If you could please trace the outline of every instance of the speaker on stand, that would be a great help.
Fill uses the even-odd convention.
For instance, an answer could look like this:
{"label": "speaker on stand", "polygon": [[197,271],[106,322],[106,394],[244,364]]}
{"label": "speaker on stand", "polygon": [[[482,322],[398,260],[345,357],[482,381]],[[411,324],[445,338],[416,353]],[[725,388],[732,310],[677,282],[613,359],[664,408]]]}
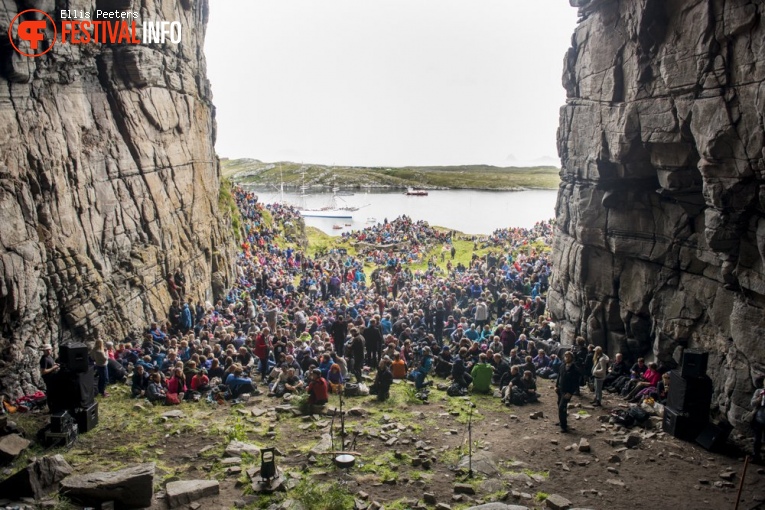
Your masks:
{"label": "speaker on stand", "polygon": [[93,404],[95,395],[94,372],[92,368],[88,368],[85,372],[72,372],[68,370],[61,370],[51,375],[47,393],[47,403],[51,413],[55,413],[59,411],[72,411],[77,408],[86,408]]}
{"label": "speaker on stand", "polygon": [[89,351],[87,345],[80,343],[67,343],[69,344],[64,344],[59,347],[59,364],[68,371],[76,373],[87,372],[89,365]]}

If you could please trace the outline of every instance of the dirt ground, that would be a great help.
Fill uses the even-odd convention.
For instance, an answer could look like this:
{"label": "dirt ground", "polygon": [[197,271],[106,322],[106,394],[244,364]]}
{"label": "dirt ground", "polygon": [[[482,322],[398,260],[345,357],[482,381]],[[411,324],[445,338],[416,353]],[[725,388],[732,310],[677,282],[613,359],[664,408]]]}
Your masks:
{"label": "dirt ground", "polygon": [[[631,448],[606,441],[623,438],[625,433],[601,418],[624,400],[605,394],[603,409],[587,405],[592,396],[584,389],[582,398],[574,397],[569,415],[570,434],[560,433],[552,382],[540,380],[541,403],[509,408],[492,396],[448,397],[445,392],[432,387],[427,403],[420,403],[407,383],[394,384],[391,400],[380,404],[372,397],[346,397],[344,410],[357,409],[344,421],[350,448],[359,453],[356,465],[346,472],[333,467],[330,455],[310,453],[331,429],[335,431],[335,450],[339,449],[339,418],[295,416],[276,398],[257,396],[240,405],[187,403],[174,407],[154,407],[128,398],[127,386],[111,386],[111,396],[100,401],[100,426],[79,438],[72,448],[46,451],[34,446],[16,465],[23,465],[30,456],[61,452],[78,472],[116,469],[140,462],[157,463],[154,509],[166,509],[162,489],[167,481],[216,477],[221,483],[221,495],[200,501],[203,509],[242,508],[295,507],[295,500],[317,509],[324,504],[309,502],[317,495],[305,492],[335,481],[337,490],[352,493],[361,508],[376,502],[389,509],[415,508],[429,492],[429,502],[446,503],[456,510],[492,500],[545,509],[544,497],[555,494],[565,497],[575,507],[597,509],[667,508],[690,509],[734,507],[744,459],[707,452],[694,443],[680,441],[654,428],[632,428],[640,443]],[[287,478],[288,492],[266,496],[253,493],[247,471],[259,467],[261,459],[244,456],[240,472],[222,463],[225,446],[233,439],[279,450],[277,465]],[[765,508],[765,469],[750,464],[743,488],[741,509]],[[473,477],[456,465],[468,452],[468,421],[472,422]],[[26,415],[17,422],[31,436],[45,417]],[[455,484],[466,484],[475,495],[455,495]],[[182,410],[183,418],[164,418],[164,412]],[[590,444],[590,452],[578,451],[582,437]],[[339,399],[334,395],[329,406],[338,407]],[[540,410],[544,416],[533,420],[530,415]]]}

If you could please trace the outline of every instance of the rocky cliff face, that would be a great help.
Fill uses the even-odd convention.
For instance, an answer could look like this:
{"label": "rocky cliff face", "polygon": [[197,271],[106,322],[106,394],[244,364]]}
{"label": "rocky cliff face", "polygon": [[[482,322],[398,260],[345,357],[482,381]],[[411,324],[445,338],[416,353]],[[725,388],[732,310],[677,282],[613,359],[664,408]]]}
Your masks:
{"label": "rocky cliff face", "polygon": [[754,376],[765,373],[765,102],[765,3],[743,0],[571,0],[572,6],[579,7],[580,21],[565,59],[564,84],[569,98],[562,109],[558,139],[563,181],[559,191],[554,259],[556,266],[549,307],[562,322],[564,340],[581,333],[612,352],[621,351],[667,361],[688,345],[710,351],[710,375],[716,383],[715,404],[735,424],[741,426],[747,417]]}
{"label": "rocky cliff face", "polygon": [[0,2],[0,33],[7,34],[9,23],[18,12],[34,6],[55,15],[56,9],[111,10],[117,8],[140,12],[141,19],[180,21],[183,27],[182,44],[127,45],[57,44],[51,52],[40,58],[20,57],[5,40],[0,45],[0,315],[3,324],[0,342],[0,391],[15,394],[31,391],[40,382],[37,367],[40,344],[91,340],[95,334],[117,341],[155,318],[164,318],[171,298],[164,277],[178,266],[184,270],[191,298],[211,298],[211,287],[228,279],[230,249],[218,210],[219,172],[214,147],[214,111],[202,48],[208,11],[207,1],[105,0],[78,2],[7,0]]}

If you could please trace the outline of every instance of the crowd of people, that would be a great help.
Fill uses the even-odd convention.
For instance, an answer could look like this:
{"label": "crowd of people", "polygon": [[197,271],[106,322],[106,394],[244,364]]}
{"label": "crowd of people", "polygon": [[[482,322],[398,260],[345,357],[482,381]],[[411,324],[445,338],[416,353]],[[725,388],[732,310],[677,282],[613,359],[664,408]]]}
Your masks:
{"label": "crowd of people", "polygon": [[[543,299],[551,266],[547,255],[529,248],[492,252],[482,257],[473,254],[470,263],[412,271],[407,254],[445,246],[451,262],[455,254],[451,234],[404,216],[346,235],[352,239],[383,246],[384,257],[356,257],[335,249],[314,258],[280,240],[285,224],[297,224],[300,213],[290,206],[260,203],[255,194],[239,188],[233,193],[243,221],[241,248],[236,260],[236,279],[225,298],[215,303],[200,303],[186,297],[188,287],[180,268],[167,278],[173,301],[166,320],[149,325],[142,338],[129,338],[121,343],[98,343],[92,354],[101,381],[130,379],[133,395],[155,402],[173,403],[203,397],[216,402],[263,390],[278,397],[307,393],[309,405],[322,405],[330,392],[346,391],[373,381],[369,390],[380,399],[387,399],[392,381],[409,377],[422,397],[426,398],[430,375],[439,374],[450,378],[455,391],[490,392],[493,384],[502,389],[524,385],[525,399],[534,400],[532,384],[538,369],[547,374],[555,370],[556,354],[548,357],[534,343],[549,343],[553,333]],[[99,384],[99,393],[106,395],[105,384]],[[518,366],[525,369],[515,378]],[[505,391],[508,403],[513,392]]]}
{"label": "crowd of people", "polygon": [[385,257],[359,258],[338,250],[312,257],[280,240],[285,225],[299,223],[298,210],[279,204],[262,205],[254,194],[238,188],[234,195],[243,220],[241,250],[236,260],[236,279],[224,298],[212,304],[187,299],[187,284],[180,269],[167,278],[173,300],[166,319],[149,325],[141,338],[128,338],[119,344],[97,341],[92,356],[99,374],[98,392],[106,397],[106,380],[126,380],[135,397],[166,404],[203,399],[219,403],[262,391],[279,398],[301,397],[306,410],[326,404],[331,392],[369,392],[381,400],[388,399],[394,379],[412,380],[420,398],[426,399],[434,378],[443,378],[450,396],[471,392],[494,394],[508,404],[519,405],[538,402],[537,378],[555,379],[561,430],[568,431],[566,411],[569,400],[589,384],[593,392],[593,405],[601,405],[603,391],[618,392],[633,402],[666,400],[669,381],[654,365],[639,358],[631,367],[619,353],[612,362],[603,350],[579,338],[570,351],[557,344],[545,301],[551,267],[548,251],[531,245],[536,241],[551,244],[551,222],[540,222],[532,229],[499,229],[485,240],[494,248],[482,257],[473,252],[469,263],[413,271],[399,255],[414,246],[439,247],[451,263],[455,253],[451,235],[404,216],[348,235],[351,239],[385,245]]}

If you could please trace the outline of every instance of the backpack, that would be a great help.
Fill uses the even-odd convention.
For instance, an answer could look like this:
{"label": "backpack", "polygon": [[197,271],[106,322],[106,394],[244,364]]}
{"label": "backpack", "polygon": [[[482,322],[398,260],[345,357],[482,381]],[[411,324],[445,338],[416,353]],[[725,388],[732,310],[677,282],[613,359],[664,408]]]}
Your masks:
{"label": "backpack", "polygon": [[466,388],[456,383],[454,383],[448,387],[446,391],[448,396],[466,396],[467,392]]}
{"label": "backpack", "polygon": [[632,417],[637,424],[642,423],[649,418],[649,414],[645,410],[638,406],[635,406],[630,408],[628,412]]}
{"label": "backpack", "polygon": [[635,423],[635,419],[632,414],[628,411],[621,409],[615,409],[610,413],[615,423],[621,425],[627,428],[632,427]]}
{"label": "backpack", "polygon": [[510,400],[512,404],[517,406],[521,406],[526,404],[526,396],[523,390],[516,387],[512,387],[511,390]]}

